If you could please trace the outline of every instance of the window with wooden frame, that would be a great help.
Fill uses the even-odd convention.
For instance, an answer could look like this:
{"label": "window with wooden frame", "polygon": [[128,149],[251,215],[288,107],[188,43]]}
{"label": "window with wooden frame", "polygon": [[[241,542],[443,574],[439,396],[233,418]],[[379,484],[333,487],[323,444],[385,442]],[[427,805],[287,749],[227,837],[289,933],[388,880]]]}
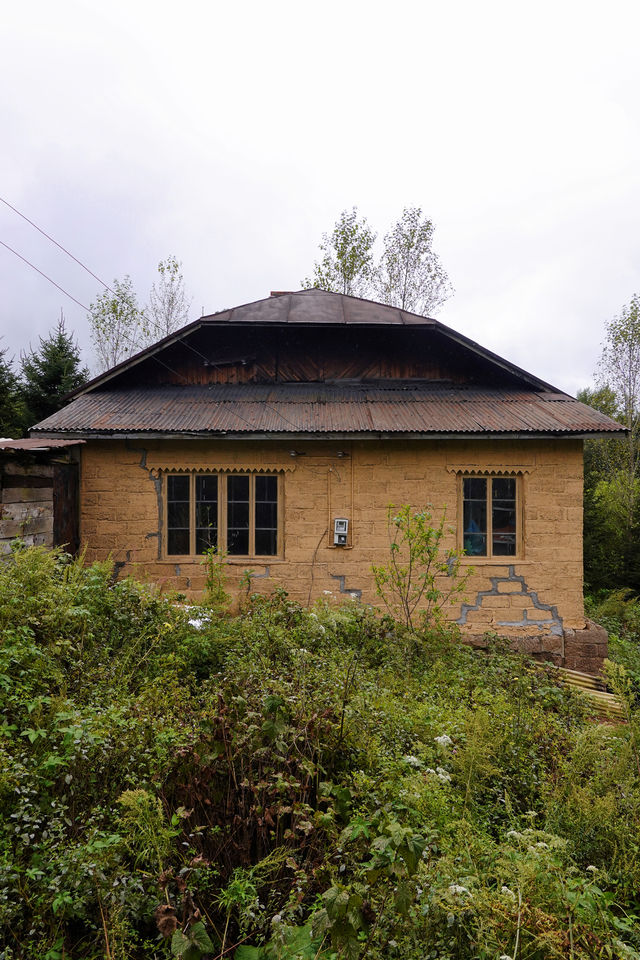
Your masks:
{"label": "window with wooden frame", "polygon": [[462,477],[462,545],[467,556],[477,558],[515,557],[521,554],[522,531],[520,502],[521,478],[517,476],[485,476],[469,475]]}
{"label": "window with wooden frame", "polygon": [[243,473],[193,473],[167,474],[165,478],[165,533],[166,555],[171,557],[200,555],[212,546],[225,551],[229,557],[272,557],[280,555],[282,542],[280,510],[281,492],[281,479],[277,474]]}

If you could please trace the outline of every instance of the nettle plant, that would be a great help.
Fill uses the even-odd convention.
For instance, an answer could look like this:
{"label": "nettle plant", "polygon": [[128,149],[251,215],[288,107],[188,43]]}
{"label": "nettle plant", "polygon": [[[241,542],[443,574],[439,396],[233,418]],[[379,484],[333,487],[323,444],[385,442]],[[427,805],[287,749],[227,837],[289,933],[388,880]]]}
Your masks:
{"label": "nettle plant", "polygon": [[445,547],[445,538],[454,531],[446,523],[446,509],[438,522],[434,522],[429,506],[415,513],[409,505],[397,507],[390,503],[387,513],[390,548],[388,564],[372,567],[377,593],[393,617],[401,622],[414,634],[424,628],[443,628],[446,610],[457,598],[461,598],[472,570],[461,571],[461,551]]}

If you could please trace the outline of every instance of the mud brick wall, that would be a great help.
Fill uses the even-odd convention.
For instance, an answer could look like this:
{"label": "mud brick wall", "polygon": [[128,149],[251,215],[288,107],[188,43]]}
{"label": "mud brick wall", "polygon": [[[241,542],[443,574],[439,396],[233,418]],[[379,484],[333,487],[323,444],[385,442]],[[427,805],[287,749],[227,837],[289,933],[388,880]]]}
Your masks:
{"label": "mud brick wall", "polygon": [[[326,595],[359,595],[364,602],[377,603],[371,568],[372,563],[385,563],[390,555],[386,517],[388,504],[410,504],[417,509],[431,503],[436,519],[446,508],[449,546],[461,541],[461,476],[466,472],[507,473],[518,475],[521,495],[521,548],[518,556],[503,561],[464,558],[463,567],[473,569],[464,597],[449,613],[469,637],[490,631],[520,639],[523,649],[543,639],[556,652],[565,630],[580,631],[585,625],[582,597],[582,443],[572,440],[488,441],[201,441],[89,441],[81,454],[81,540],[88,546],[88,559],[112,556],[122,570],[194,596],[204,588],[205,572],[198,558],[178,562],[166,556],[163,536],[165,472],[200,470],[280,472],[283,478],[281,509],[284,547],[282,555],[269,561],[230,559],[232,584],[251,568],[255,590],[269,591],[279,584],[301,603]],[[333,518],[346,517],[351,521],[347,548],[333,547]]]}

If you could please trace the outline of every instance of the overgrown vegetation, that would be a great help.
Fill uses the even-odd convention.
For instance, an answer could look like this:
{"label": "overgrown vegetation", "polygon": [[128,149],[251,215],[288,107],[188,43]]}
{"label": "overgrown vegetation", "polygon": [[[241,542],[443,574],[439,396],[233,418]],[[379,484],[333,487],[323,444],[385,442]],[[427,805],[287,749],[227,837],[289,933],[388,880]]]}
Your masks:
{"label": "overgrown vegetation", "polygon": [[406,627],[359,604],[334,605],[332,597],[306,611],[281,592],[266,597],[250,594],[235,617],[210,606],[186,607],[132,580],[114,581],[109,563],[84,566],[63,555],[19,547],[0,569],[0,955],[6,960],[151,960],[173,956],[246,960],[357,958],[637,958],[640,954],[640,779],[636,761],[634,688],[620,683],[633,723],[618,727],[596,724],[578,695],[559,686],[552,670],[506,651],[497,639],[487,654],[423,631],[420,644],[406,643]]}

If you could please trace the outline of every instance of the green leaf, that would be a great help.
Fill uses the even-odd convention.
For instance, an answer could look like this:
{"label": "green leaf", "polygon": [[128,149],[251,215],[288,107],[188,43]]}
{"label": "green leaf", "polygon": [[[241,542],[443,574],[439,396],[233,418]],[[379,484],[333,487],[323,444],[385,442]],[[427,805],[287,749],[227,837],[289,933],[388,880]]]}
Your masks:
{"label": "green leaf", "polygon": [[189,936],[194,946],[204,952],[213,950],[214,946],[207,933],[203,923],[200,920],[189,929]]}

